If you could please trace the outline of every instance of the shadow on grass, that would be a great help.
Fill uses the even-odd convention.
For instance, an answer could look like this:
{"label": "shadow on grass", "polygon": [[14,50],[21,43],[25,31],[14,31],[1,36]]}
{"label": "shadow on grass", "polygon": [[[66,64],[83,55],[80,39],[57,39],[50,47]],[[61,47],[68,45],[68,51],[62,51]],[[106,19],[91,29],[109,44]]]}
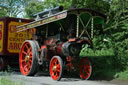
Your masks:
{"label": "shadow on grass", "polygon": [[90,61],[91,60],[93,67],[93,71],[92,80],[103,80],[110,81],[114,79],[116,74],[116,73],[120,72],[117,70],[118,66],[118,62],[116,62],[116,60],[114,56],[97,56],[95,57],[89,57]]}

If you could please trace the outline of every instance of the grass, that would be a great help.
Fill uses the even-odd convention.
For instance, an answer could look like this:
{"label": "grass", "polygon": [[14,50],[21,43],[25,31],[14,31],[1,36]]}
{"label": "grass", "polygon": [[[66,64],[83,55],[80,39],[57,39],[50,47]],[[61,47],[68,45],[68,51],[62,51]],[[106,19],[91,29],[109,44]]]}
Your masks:
{"label": "grass", "polygon": [[18,81],[17,82],[10,79],[12,78],[10,77],[12,74],[13,73],[10,74],[6,72],[5,73],[1,72],[2,76],[0,74],[0,85],[24,85],[22,82]]}
{"label": "grass", "polygon": [[0,78],[0,85],[23,85],[23,83],[19,82],[12,81],[9,77],[5,76],[7,77],[4,77]]}
{"label": "grass", "polygon": [[128,69],[122,72],[118,72],[114,77],[119,80],[128,80]]}

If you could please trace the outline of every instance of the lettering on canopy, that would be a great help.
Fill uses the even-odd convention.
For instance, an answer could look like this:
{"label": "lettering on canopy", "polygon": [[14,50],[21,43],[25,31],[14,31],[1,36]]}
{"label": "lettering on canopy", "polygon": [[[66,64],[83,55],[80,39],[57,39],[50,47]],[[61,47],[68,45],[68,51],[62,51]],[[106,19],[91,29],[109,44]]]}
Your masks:
{"label": "lettering on canopy", "polygon": [[16,29],[17,32],[23,31],[29,29],[42,25],[47,24],[51,22],[52,22],[65,18],[67,15],[67,11],[63,11],[63,12],[56,14],[53,16],[49,16],[51,17],[44,18],[40,20],[29,23],[21,26],[18,26]]}

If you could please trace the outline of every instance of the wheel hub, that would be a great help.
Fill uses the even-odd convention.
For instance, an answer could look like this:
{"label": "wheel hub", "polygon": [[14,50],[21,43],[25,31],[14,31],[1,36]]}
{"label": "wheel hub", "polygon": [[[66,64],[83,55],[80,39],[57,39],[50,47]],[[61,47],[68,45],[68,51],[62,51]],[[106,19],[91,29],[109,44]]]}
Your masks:
{"label": "wheel hub", "polygon": [[54,66],[53,67],[53,71],[56,72],[56,68],[58,67]]}
{"label": "wheel hub", "polygon": [[29,56],[27,54],[25,57],[25,61],[26,63],[29,62]]}

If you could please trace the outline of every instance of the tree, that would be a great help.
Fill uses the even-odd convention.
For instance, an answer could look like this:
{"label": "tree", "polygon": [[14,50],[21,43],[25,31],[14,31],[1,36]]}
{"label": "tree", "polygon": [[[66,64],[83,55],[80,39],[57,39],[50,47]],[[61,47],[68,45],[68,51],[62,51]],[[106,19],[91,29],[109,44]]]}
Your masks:
{"label": "tree", "polygon": [[25,10],[24,10],[26,14],[24,17],[27,18],[33,18],[33,15],[44,10],[44,8],[45,10],[44,5],[41,1],[37,0],[38,1],[30,1],[25,8]]}
{"label": "tree", "polygon": [[0,17],[6,16],[7,12],[6,8],[2,6],[0,6]]}
{"label": "tree", "polygon": [[1,9],[0,12],[1,10],[0,14],[3,16],[16,17],[22,12],[23,12],[24,8],[24,4],[28,1],[26,0],[0,0],[0,5]]}
{"label": "tree", "polygon": [[72,0],[44,0],[43,4],[44,2],[44,7],[47,8],[53,8],[58,6],[62,6],[66,9],[67,9],[71,6]]}
{"label": "tree", "polygon": [[109,17],[106,24],[105,30],[104,30],[109,36],[112,40],[113,45],[112,46],[114,49],[115,54],[116,58],[114,58],[118,61],[115,63],[118,63],[118,69],[120,66],[120,69],[125,68],[126,68],[128,64],[127,60],[128,62],[128,0],[112,0],[110,8]]}
{"label": "tree", "polygon": [[96,10],[97,10],[103,13],[107,13],[109,11],[110,3],[109,5],[109,0],[72,0],[72,7],[77,8],[90,8]]}
{"label": "tree", "polygon": [[26,16],[24,17],[32,18],[34,14],[38,13],[39,12],[43,11],[47,9],[51,9],[56,7],[59,6],[64,6],[65,9],[69,8],[71,5],[71,1],[73,0],[46,0],[42,1],[38,0],[34,1],[35,0],[31,1],[30,1],[25,8],[25,10]]}

